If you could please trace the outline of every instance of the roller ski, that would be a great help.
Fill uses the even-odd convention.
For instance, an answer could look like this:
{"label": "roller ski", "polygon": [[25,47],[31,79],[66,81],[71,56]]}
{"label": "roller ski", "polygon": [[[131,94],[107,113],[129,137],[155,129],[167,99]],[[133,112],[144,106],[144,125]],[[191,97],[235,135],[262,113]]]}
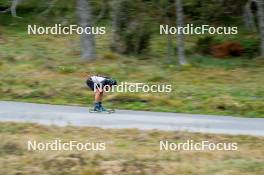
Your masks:
{"label": "roller ski", "polygon": [[95,104],[94,108],[89,108],[89,112],[92,113],[105,113],[110,114],[115,112],[115,110],[113,109],[105,109],[100,102],[99,103],[95,103]]}

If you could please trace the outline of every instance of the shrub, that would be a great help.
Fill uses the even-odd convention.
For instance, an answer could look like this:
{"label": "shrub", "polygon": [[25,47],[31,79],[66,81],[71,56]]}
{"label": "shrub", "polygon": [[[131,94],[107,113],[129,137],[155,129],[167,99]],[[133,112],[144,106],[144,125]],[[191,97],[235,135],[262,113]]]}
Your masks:
{"label": "shrub", "polygon": [[260,44],[260,40],[259,39],[255,39],[249,38],[251,39],[248,39],[241,41],[241,45],[243,46],[244,50],[245,57],[250,58],[254,58],[258,56],[260,52],[259,49]]}
{"label": "shrub", "polygon": [[2,140],[2,143],[0,145],[0,155],[6,155],[4,154],[9,155],[9,154],[16,155],[22,155],[23,153],[23,148],[17,143],[13,141],[9,140]]}
{"label": "shrub", "polygon": [[197,42],[196,43],[195,50],[199,53],[204,55],[208,55],[211,54],[211,49],[212,45],[216,44],[217,42],[213,36],[204,36],[206,37],[202,37],[198,38]]}
{"label": "shrub", "polygon": [[142,16],[146,16],[145,12],[148,6],[139,0],[134,1],[124,0],[120,0],[116,6],[120,8],[115,9],[114,17],[115,15],[115,21],[114,40],[111,45],[111,49],[116,52],[123,54],[140,54],[147,50],[149,46],[152,33],[152,27],[150,27],[150,18],[146,17],[142,18]]}
{"label": "shrub", "polygon": [[220,57],[233,56],[241,56],[243,54],[244,50],[240,43],[236,41],[226,41],[228,42],[224,42],[224,43],[213,46],[212,47],[210,50],[211,50],[213,56],[222,58]]}
{"label": "shrub", "polygon": [[204,37],[200,37],[196,42],[195,46],[195,50],[199,53],[205,55],[212,55],[216,57],[237,56],[243,56],[247,58],[254,58],[258,56],[259,54],[259,50],[260,40],[256,38],[243,38],[235,37],[227,39],[223,37],[206,36]]}
{"label": "shrub", "polygon": [[133,24],[128,24],[129,26],[124,30],[119,30],[121,31],[115,34],[120,36],[116,37],[120,39],[113,45],[112,44],[112,49],[113,51],[117,51],[118,53],[129,54],[140,54],[147,50],[150,44],[151,34],[151,32],[147,26],[147,24],[143,23],[141,24],[137,22],[133,23],[132,21]]}
{"label": "shrub", "polygon": [[104,54],[103,57],[104,59],[111,60],[115,60],[119,58],[120,57],[116,54],[111,52],[108,52]]}

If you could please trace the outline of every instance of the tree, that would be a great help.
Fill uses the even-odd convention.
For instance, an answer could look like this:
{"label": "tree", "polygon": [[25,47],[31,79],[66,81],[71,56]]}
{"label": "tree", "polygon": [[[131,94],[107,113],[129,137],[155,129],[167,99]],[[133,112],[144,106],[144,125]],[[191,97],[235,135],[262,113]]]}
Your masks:
{"label": "tree", "polygon": [[256,24],[254,19],[254,15],[252,11],[252,4],[257,2],[254,0],[248,0],[244,8],[244,19],[245,25],[247,29],[247,30],[251,30],[251,31],[255,32],[257,31]]}
{"label": "tree", "polygon": [[[90,2],[87,0],[77,0],[77,13],[79,20],[79,25],[83,28],[88,27],[92,27],[92,15],[91,11]],[[81,57],[86,60],[91,60],[95,58],[96,57],[95,46],[95,42],[94,35],[92,34],[87,34],[83,33],[81,36],[81,48],[82,50]]]}
{"label": "tree", "polygon": [[42,12],[38,15],[43,15],[47,14],[54,8],[56,3],[57,3],[58,0],[53,0],[47,3],[50,5],[46,8],[48,9],[46,9]]}
{"label": "tree", "polygon": [[[154,19],[160,24],[165,24],[169,26],[170,26],[174,25],[176,20],[175,7],[175,0],[162,0],[153,4],[154,10],[154,14],[158,14],[160,15],[155,15]],[[165,62],[168,64],[171,64],[175,55],[174,48],[173,39],[173,35],[169,33],[167,35],[166,42],[167,40],[166,49],[167,51],[166,58]]]}
{"label": "tree", "polygon": [[18,4],[22,2],[22,0],[12,0],[11,2],[11,6],[5,10],[3,11],[1,11],[1,13],[5,13],[10,11],[12,16],[15,17],[22,18],[17,16],[16,8]]}
{"label": "tree", "polygon": [[257,0],[258,8],[258,20],[260,33],[261,43],[260,50],[261,52],[261,56],[264,57],[264,0]]}
{"label": "tree", "polygon": [[146,53],[150,44],[150,40],[153,32],[151,25],[152,20],[148,13],[149,7],[148,3],[144,1],[140,0],[133,0],[135,1],[127,0],[114,0],[112,3],[112,31],[111,50],[118,53],[125,54],[137,54]]}
{"label": "tree", "polygon": [[112,10],[112,14],[111,12],[112,20],[112,32],[113,30],[111,41],[111,50],[112,50],[119,53],[124,53],[126,50],[126,48],[124,48],[124,44],[125,45],[122,41],[121,36],[122,28],[126,27],[126,23],[128,20],[127,21],[126,16],[123,12],[122,9],[123,9],[122,5],[123,1],[115,0],[113,1],[112,2],[112,6],[111,4]]}
{"label": "tree", "polygon": [[[185,52],[184,39],[184,34],[182,32],[178,32],[177,39],[178,56],[179,60],[179,64],[182,65],[186,65],[187,63],[185,56]],[[183,27],[184,25],[184,19],[183,12],[182,1],[180,0],[176,0],[176,13],[177,17],[176,24],[177,22],[177,27]]]}

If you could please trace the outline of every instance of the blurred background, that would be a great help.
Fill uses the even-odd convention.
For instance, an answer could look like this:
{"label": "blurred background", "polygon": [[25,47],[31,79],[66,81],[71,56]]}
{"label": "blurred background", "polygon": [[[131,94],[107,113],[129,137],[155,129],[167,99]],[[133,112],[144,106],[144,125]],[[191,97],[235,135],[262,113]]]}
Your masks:
{"label": "blurred background", "polygon": [[[263,14],[261,1],[248,0],[208,0],[204,1],[190,0],[176,2],[172,0],[94,0],[90,1],[60,0],[16,0],[12,1],[0,0],[0,65],[1,73],[0,92],[2,100],[11,100],[58,104],[75,104],[87,106],[93,104],[93,95],[85,86],[85,80],[88,75],[99,74],[110,76],[121,82],[136,82],[172,84],[173,92],[164,94],[140,93],[110,93],[106,98],[106,106],[127,109],[212,114],[236,115],[254,117],[263,117],[264,95],[263,87],[264,83],[263,74],[264,70],[263,47]],[[80,24],[91,26],[106,26],[106,34],[85,36],[73,35],[27,35],[27,24],[45,26]],[[187,35],[183,37],[175,35],[159,35],[160,25],[176,26],[191,23],[197,26],[205,25],[218,26],[233,26],[238,27],[238,35]],[[178,48],[185,51],[178,54]]]}
{"label": "blurred background", "polygon": [[[264,118],[264,0],[258,0],[67,0],[0,0],[0,100],[68,105],[89,106],[93,105],[93,92],[87,89],[85,83],[87,76],[98,74],[113,77],[119,82],[136,82],[153,84],[172,84],[172,93],[108,93],[104,103],[108,108],[201,114],[213,114]],[[263,147],[264,139],[260,137],[202,134],[181,132],[141,131],[135,129],[117,130],[105,130],[97,128],[42,126],[34,124],[0,123],[0,175],[59,175],[144,174],[221,175],[264,175]],[[27,152],[27,140],[31,139],[46,142],[58,137],[64,141],[75,140],[80,142],[89,141],[99,142],[104,141],[107,145],[107,152],[58,152],[54,151],[38,152]],[[160,152],[158,142],[165,139],[176,143],[190,139],[198,142],[205,140],[213,142],[237,142],[239,147],[239,151],[169,152]],[[73,24],[92,26],[106,26],[106,35],[27,35],[27,25],[35,25],[42,26],[53,26],[58,23],[67,26]],[[216,26],[238,26],[238,35],[160,35],[160,25],[179,26],[192,23],[196,26],[207,25]]]}

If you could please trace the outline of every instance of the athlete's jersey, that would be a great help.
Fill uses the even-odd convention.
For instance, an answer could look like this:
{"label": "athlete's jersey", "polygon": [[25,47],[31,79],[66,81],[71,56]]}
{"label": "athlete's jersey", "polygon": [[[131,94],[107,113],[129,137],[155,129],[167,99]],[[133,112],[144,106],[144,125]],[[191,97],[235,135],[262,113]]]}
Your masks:
{"label": "athlete's jersey", "polygon": [[103,81],[107,79],[105,77],[97,76],[91,76],[90,78],[94,83],[99,84],[103,82]]}
{"label": "athlete's jersey", "polygon": [[86,83],[89,88],[90,86],[90,89],[94,90],[96,88],[101,87],[99,86],[105,87],[106,85],[110,86],[117,85],[117,84],[116,80],[113,79],[108,77],[100,76],[91,76],[87,79]]}

